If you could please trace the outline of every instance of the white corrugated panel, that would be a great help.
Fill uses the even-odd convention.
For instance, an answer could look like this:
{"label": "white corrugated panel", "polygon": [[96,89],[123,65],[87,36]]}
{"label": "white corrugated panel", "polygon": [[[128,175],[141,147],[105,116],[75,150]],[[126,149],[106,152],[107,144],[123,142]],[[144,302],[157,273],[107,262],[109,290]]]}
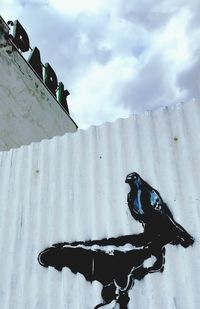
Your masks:
{"label": "white corrugated panel", "polygon": [[[165,268],[163,272],[149,274],[141,281],[136,280],[134,286],[129,292],[130,301],[128,308],[156,309],[160,308],[169,309],[177,308],[184,309],[199,308],[200,302],[199,290],[200,282],[200,251],[199,240],[200,230],[199,226],[200,212],[200,141],[199,137],[200,127],[200,102],[193,101],[186,104],[180,105],[106,124],[83,131],[47,140],[7,152],[0,153],[0,208],[0,242],[1,246],[0,263],[0,308],[60,309],[93,308],[101,302],[101,284],[96,281],[92,283],[86,281],[83,275],[73,273],[66,267],[60,272],[51,267],[45,268],[39,265],[37,258],[39,252],[55,243],[67,241],[67,242],[114,237],[142,232],[142,225],[133,219],[129,211],[126,200],[129,187],[125,182],[126,174],[135,171],[158,191],[173,213],[174,217],[195,239],[194,245],[187,248],[179,246],[166,245]],[[102,308],[114,308],[113,303]]]}

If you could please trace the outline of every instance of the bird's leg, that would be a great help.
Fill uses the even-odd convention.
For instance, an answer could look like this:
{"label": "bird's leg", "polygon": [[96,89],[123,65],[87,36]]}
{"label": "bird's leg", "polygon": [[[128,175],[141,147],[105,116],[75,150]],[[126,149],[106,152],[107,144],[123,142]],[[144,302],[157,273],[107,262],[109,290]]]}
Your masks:
{"label": "bird's leg", "polygon": [[128,294],[127,290],[126,292],[120,292],[119,296],[116,303],[120,304],[119,305],[119,308],[122,309],[126,309],[128,308],[127,304],[128,305],[130,299],[128,295]]}
{"label": "bird's leg", "polygon": [[106,305],[106,303],[101,303],[97,305],[93,308],[96,309],[102,307]]}
{"label": "bird's leg", "polygon": [[161,272],[164,270],[165,256],[165,248],[160,247],[159,249],[155,249],[155,247],[154,247],[150,249],[152,257],[153,256],[155,256],[156,260],[154,264],[150,267],[145,267],[141,266],[135,269],[132,273],[134,278],[140,280],[146,276],[147,274],[157,272]]}
{"label": "bird's leg", "polygon": [[116,289],[117,291],[117,288],[114,282],[111,282],[111,283],[103,287],[102,290],[101,295],[103,299],[103,303],[98,304],[94,309],[96,309],[104,306],[111,303],[114,299],[115,301],[117,297]]}
{"label": "bird's leg", "polygon": [[156,260],[152,267],[147,268],[148,272],[148,273],[152,273],[160,271],[161,273],[164,269],[165,257],[165,247],[162,247],[164,248],[154,249],[153,248],[152,255],[156,257]]}

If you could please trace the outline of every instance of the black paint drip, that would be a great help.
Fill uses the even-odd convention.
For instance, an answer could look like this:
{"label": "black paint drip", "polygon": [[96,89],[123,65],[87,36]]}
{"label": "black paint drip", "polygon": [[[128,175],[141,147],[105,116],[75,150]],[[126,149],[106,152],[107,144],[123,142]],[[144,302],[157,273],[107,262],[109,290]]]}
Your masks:
{"label": "black paint drip", "polygon": [[[158,271],[162,272],[164,270],[165,254],[165,245],[169,244],[176,245],[181,244],[184,248],[193,244],[194,240],[190,234],[180,225],[174,221],[172,214],[167,206],[163,201],[159,193],[148,184],[136,173],[131,173],[126,178],[126,183],[129,183],[131,190],[128,195],[128,206],[133,217],[144,225],[144,232],[136,235],[129,235],[106,239],[82,241],[69,243],[61,243],[55,244],[41,252],[38,257],[39,264],[45,267],[51,266],[60,272],[63,267],[68,267],[74,274],[79,273],[83,275],[85,279],[91,282],[95,280],[99,281],[103,286],[102,295],[103,302],[95,307],[96,309],[110,303],[114,300],[118,303],[121,309],[126,309],[128,305],[129,301],[128,291],[132,288],[136,279],[141,280],[148,274]],[[151,257],[155,257],[155,262],[149,267],[144,267],[144,262]],[[130,249],[127,249],[127,244],[129,244]]]}

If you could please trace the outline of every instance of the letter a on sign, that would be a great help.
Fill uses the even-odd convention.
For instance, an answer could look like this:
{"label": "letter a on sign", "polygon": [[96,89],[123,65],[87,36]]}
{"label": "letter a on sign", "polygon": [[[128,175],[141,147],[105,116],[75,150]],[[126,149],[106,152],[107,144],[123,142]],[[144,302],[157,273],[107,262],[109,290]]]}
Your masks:
{"label": "letter a on sign", "polygon": [[46,63],[45,66],[45,68],[44,81],[47,86],[50,90],[54,96],[56,96],[57,82],[57,78],[56,74],[52,68],[49,64],[50,63]]}
{"label": "letter a on sign", "polygon": [[28,59],[28,62],[34,70],[40,77],[41,79],[43,78],[42,73],[42,69],[40,53],[39,49],[36,46],[31,53]]}

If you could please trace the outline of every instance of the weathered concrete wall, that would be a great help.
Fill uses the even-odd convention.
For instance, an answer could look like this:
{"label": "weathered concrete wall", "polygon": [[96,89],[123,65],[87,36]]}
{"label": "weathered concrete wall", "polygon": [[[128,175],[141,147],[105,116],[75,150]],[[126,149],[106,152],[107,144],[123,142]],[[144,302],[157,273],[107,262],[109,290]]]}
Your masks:
{"label": "weathered concrete wall", "polygon": [[55,99],[43,83],[36,75],[28,64],[18,51],[12,49],[8,42],[4,37],[4,33],[9,31],[7,25],[0,19],[1,22],[0,27],[0,150],[6,150],[30,143],[36,141],[40,141],[43,139],[50,138],[57,135],[62,135],[67,132],[74,132],[78,129],[76,125]]}

